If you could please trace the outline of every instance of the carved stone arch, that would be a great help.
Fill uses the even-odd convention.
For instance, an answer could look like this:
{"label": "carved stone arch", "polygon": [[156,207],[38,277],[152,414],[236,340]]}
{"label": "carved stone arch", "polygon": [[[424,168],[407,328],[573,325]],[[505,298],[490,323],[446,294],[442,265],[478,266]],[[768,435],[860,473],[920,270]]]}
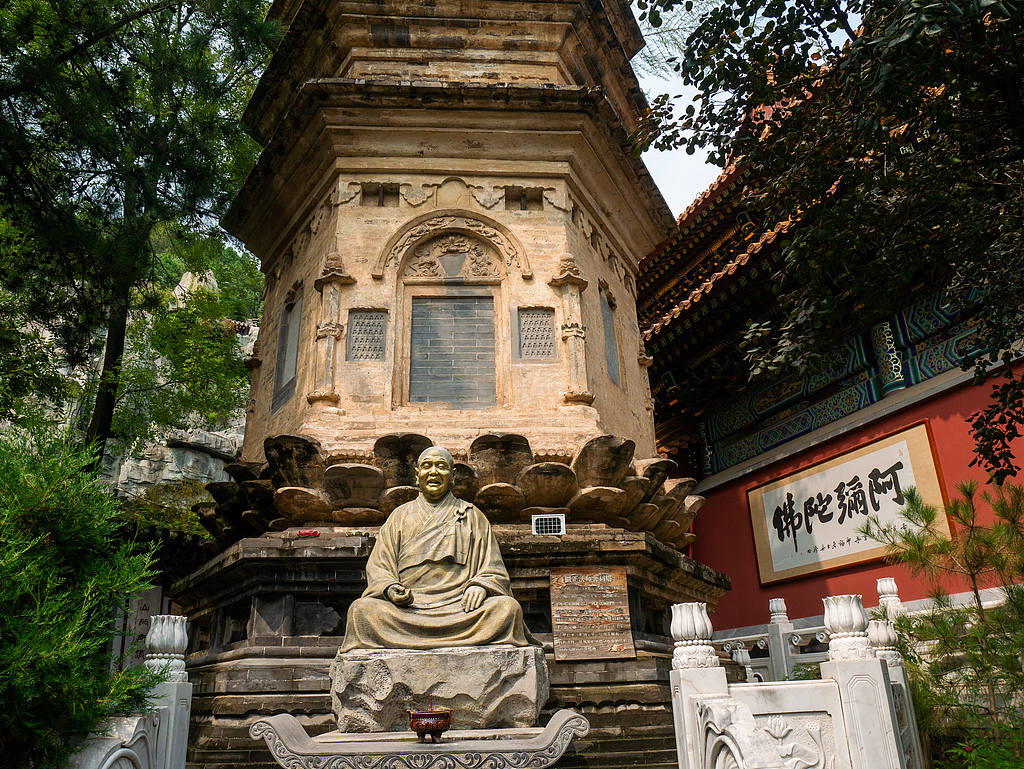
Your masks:
{"label": "carved stone arch", "polygon": [[532,278],[532,270],[525,250],[520,242],[509,229],[490,218],[460,210],[449,210],[428,213],[412,219],[396,232],[384,246],[371,273],[375,279],[382,279],[387,268],[392,265],[401,266],[404,257],[426,241],[448,233],[461,233],[490,243],[501,256],[507,271],[518,270],[524,279]]}

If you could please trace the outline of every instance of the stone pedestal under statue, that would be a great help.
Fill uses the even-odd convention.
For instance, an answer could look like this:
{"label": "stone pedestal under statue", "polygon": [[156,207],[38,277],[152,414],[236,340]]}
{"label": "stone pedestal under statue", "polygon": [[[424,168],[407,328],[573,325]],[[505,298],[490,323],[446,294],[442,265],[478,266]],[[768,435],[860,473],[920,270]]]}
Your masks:
{"label": "stone pedestal under statue", "polygon": [[543,649],[536,647],[515,647],[508,644],[480,647],[459,647],[430,650],[355,650],[338,654],[330,669],[332,706],[340,732],[381,732],[409,730],[406,710],[451,709],[453,729],[481,729],[533,727],[549,695],[549,684]]}

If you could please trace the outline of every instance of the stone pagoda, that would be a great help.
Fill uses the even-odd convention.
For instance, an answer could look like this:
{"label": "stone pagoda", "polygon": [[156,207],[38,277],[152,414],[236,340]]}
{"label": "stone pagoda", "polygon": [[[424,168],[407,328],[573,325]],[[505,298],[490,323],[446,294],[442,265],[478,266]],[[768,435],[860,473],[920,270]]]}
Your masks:
{"label": "stone pagoda", "polygon": [[[480,507],[492,522],[529,627],[548,647],[553,707],[629,709],[637,728],[663,724],[668,734],[669,605],[686,599],[714,603],[729,587],[727,578],[685,557],[691,521],[702,503],[689,479],[670,478],[675,464],[655,455],[652,405],[635,307],[637,262],[676,229],[671,213],[628,140],[647,104],[628,61],[644,43],[625,0],[431,0],[276,0],[269,11],[286,32],[243,117],[264,152],[223,222],[261,261],[266,280],[264,319],[250,365],[253,375],[242,461],[227,467],[234,481],[209,486],[216,503],[199,507],[218,555],[174,588],[194,630],[188,665],[197,689],[192,741],[196,765],[247,764],[265,762],[264,749],[241,750],[246,727],[255,716],[284,711],[304,715],[312,731],[333,728],[327,670],[344,633],[345,610],[365,586],[363,570],[377,528],[397,505],[414,498],[413,462],[426,445],[444,446],[456,459],[454,493]],[[605,613],[587,619],[579,607],[600,605]]]}

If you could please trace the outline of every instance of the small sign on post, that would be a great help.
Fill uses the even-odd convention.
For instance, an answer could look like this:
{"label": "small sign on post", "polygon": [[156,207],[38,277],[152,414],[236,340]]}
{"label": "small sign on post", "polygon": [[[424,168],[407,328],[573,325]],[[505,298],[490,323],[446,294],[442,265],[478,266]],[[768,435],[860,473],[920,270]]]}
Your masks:
{"label": "small sign on post", "polygon": [[574,567],[550,569],[550,588],[555,659],[559,661],[574,660],[632,658],[636,656],[631,632],[625,568],[617,567]]}

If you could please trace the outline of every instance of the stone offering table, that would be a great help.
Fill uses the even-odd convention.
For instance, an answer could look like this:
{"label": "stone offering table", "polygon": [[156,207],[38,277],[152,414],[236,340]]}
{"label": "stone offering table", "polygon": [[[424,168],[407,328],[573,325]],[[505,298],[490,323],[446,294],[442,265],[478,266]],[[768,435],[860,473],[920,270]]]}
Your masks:
{"label": "stone offering table", "polygon": [[313,738],[309,737],[297,719],[287,713],[260,719],[251,725],[250,734],[255,739],[264,738],[274,758],[281,766],[290,769],[364,769],[476,769],[481,766],[490,769],[539,769],[553,765],[563,754],[573,738],[586,736],[589,731],[587,718],[568,710],[561,710],[555,713],[545,728],[450,731],[438,744],[419,743],[413,732],[394,732],[370,735],[332,732]]}

